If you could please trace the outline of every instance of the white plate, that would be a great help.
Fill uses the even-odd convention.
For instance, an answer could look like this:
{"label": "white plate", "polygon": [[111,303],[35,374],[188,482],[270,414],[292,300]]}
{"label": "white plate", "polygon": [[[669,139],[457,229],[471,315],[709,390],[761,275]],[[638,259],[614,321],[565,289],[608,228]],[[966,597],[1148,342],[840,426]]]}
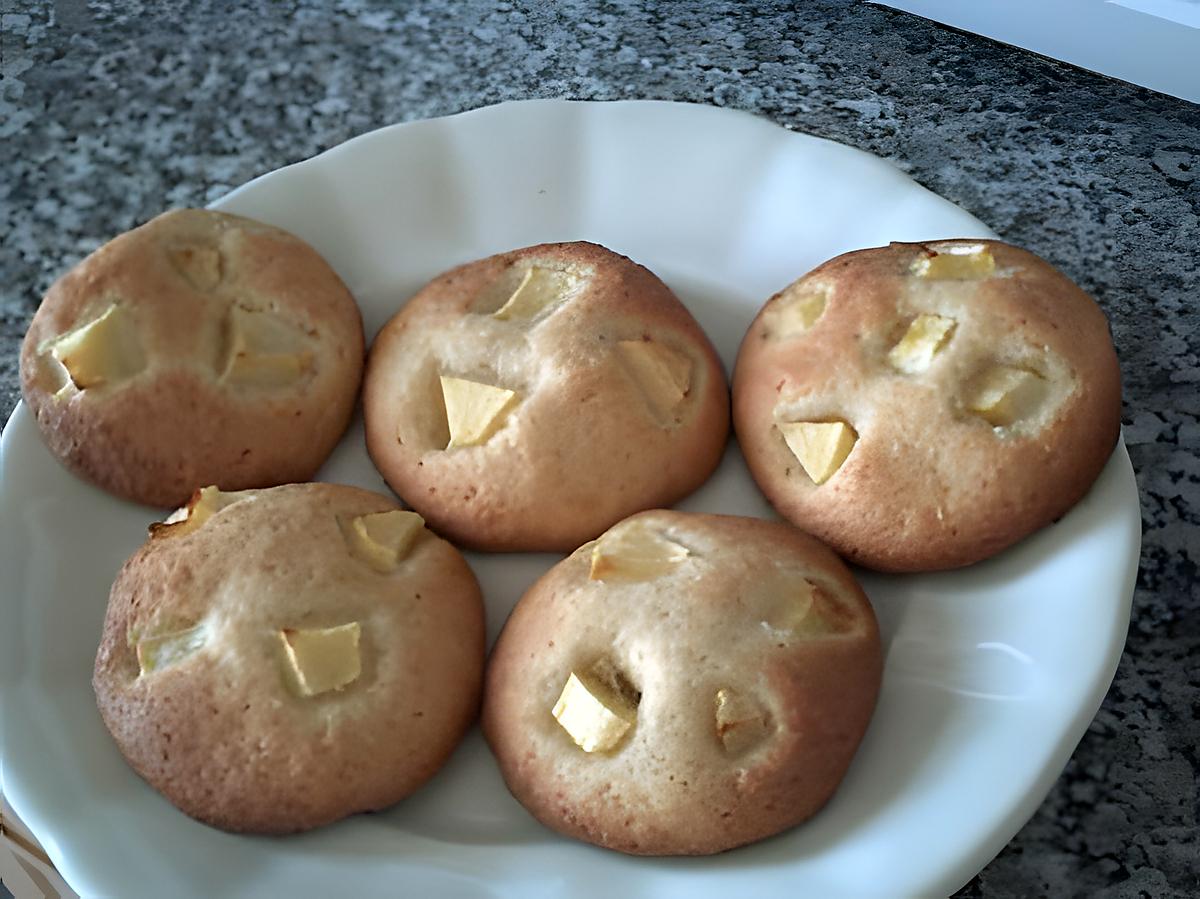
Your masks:
{"label": "white plate", "polygon": [[[562,839],[538,826],[508,794],[477,731],[431,784],[395,809],[287,839],[237,837],[205,827],[176,812],[125,766],[94,709],[90,675],[109,584],[157,513],[112,499],[64,473],[43,448],[27,408],[20,406],[3,434],[0,503],[3,614],[0,634],[3,788],[71,884],[84,895],[154,896],[391,894],[499,896],[938,895],[956,890],[1002,848],[1047,793],[1101,702],[1123,647],[1141,536],[1136,485],[1122,445],[1087,498],[1062,521],[994,560],[954,574],[862,578],[881,619],[888,658],[879,709],[848,776],[832,803],[808,824],[761,844],[709,859],[633,859]],[[675,288],[712,336],[728,369],[751,317],[767,297],[822,260],[846,250],[901,240],[990,235],[987,227],[872,156],[734,112],[676,104],[531,101],[383,129],[251,182],[215,205],[289,228],[317,246],[358,296],[371,335],[419,285],[450,265],[539,241],[585,239],[600,242],[649,266]],[[554,560],[552,556],[470,556],[486,592],[493,638],[516,598]],[[770,515],[732,445],[718,476],[682,505],[687,509]],[[356,423],[322,473],[322,478],[381,489]]]}

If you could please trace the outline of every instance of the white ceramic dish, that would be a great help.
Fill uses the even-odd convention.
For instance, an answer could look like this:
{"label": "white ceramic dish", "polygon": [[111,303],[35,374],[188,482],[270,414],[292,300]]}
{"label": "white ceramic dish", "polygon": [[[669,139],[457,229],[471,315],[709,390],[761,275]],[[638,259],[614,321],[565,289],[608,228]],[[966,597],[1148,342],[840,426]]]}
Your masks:
{"label": "white ceramic dish", "polygon": [[[0,510],[2,749],[4,791],[72,885],[86,896],[394,895],[483,896],[946,895],[982,868],[1030,816],[1068,759],[1111,682],[1125,636],[1141,535],[1136,488],[1128,456],[1120,445],[1090,495],[1062,521],[990,562],[956,573],[906,577],[864,576],[887,642],[887,665],[879,709],[851,771],[832,803],[807,825],[755,846],[705,860],[632,859],[561,839],[536,824],[509,796],[477,731],[431,784],[399,807],[289,839],[238,837],[207,828],[178,813],[126,768],[95,712],[89,676],[110,582],[157,512],[117,501],[65,474],[43,448],[28,410],[20,406],[3,434]],[[990,235],[981,223],[872,156],[734,112],[677,104],[531,101],[383,129],[253,181],[215,205],[290,228],[316,245],[359,297],[371,335],[421,283],[453,264],[542,240],[590,239],[626,253],[659,273],[693,309],[730,368],[742,334],[762,301],[810,267],[841,251],[898,240]],[[493,638],[515,600],[554,557],[472,555],[485,589]],[[770,515],[733,445],[717,477],[682,505],[689,509]],[[356,423],[322,473],[322,478],[381,489]]]}

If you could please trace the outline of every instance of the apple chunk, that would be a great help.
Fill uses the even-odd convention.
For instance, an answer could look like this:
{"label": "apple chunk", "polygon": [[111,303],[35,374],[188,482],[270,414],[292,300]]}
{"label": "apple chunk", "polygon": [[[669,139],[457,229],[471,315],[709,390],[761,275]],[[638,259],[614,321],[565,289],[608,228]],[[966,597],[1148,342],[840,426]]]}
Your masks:
{"label": "apple chunk", "polygon": [[359,645],[361,628],[357,621],[335,627],[322,629],[283,629],[279,635],[295,686],[300,695],[307,697],[341,689],[356,680],[362,671]]}
{"label": "apple chunk", "polygon": [[931,314],[920,314],[913,320],[902,339],[892,348],[888,355],[888,361],[896,369],[907,374],[915,374],[928,370],[935,356],[949,340],[956,326],[954,319]]}
{"label": "apple chunk", "polygon": [[580,749],[588,753],[609,751],[617,747],[626,734],[635,724],[637,716],[637,698],[594,670],[580,673],[571,672],[551,713]]}
{"label": "apple chunk", "polygon": [[146,358],[131,314],[124,305],[113,303],[96,318],[50,342],[48,346],[51,356],[63,367],[76,387],[81,390],[108,385],[132,377],[146,367]]}
{"label": "apple chunk", "polygon": [[480,445],[486,442],[503,424],[508,414],[519,400],[518,395],[511,390],[465,379],[442,376],[440,380],[446,412],[450,438],[447,449]]}
{"label": "apple chunk", "polygon": [[397,510],[359,516],[343,524],[343,533],[352,554],[380,572],[394,571],[408,555],[424,528],[424,519],[415,512]]}
{"label": "apple chunk", "polygon": [[208,637],[208,630],[203,624],[186,629],[143,638],[136,640],[136,654],[141,675],[150,674],[176,664],[205,645]]}
{"label": "apple chunk", "polygon": [[919,277],[931,280],[981,280],[992,276],[995,271],[995,261],[989,248],[985,245],[942,245],[938,248],[928,248],[929,255],[923,255],[912,264],[912,272]]}
{"label": "apple chunk", "polygon": [[801,576],[789,576],[785,575],[779,583],[769,583],[768,589],[772,596],[775,608],[767,622],[773,629],[784,631],[795,631],[807,626],[815,612],[817,589],[815,585]]}
{"label": "apple chunk", "polygon": [[807,639],[848,632],[854,627],[854,620],[844,606],[836,601],[823,589],[797,573],[785,573],[779,582],[770,584],[768,588],[773,594],[774,609],[765,623],[774,630],[784,632],[803,639]]}
{"label": "apple chunk", "polygon": [[667,574],[689,557],[689,550],[681,544],[639,522],[636,521],[615,527],[598,539],[592,549],[589,579],[604,581],[647,581]]}
{"label": "apple chunk", "polygon": [[562,301],[565,292],[571,287],[574,278],[567,273],[534,265],[527,270],[517,288],[504,304],[493,314],[494,318],[502,320],[525,320],[532,319]]}
{"label": "apple chunk", "polygon": [[974,382],[970,389],[966,408],[982,417],[995,427],[1008,427],[1020,420],[1034,415],[1046,398],[1048,384],[1040,375],[1025,369],[999,365],[984,371]]}
{"label": "apple chunk", "polygon": [[691,385],[692,360],[686,355],[653,340],[627,340],[618,342],[618,348],[623,364],[643,394],[655,417],[662,423],[670,422],[689,392]]}
{"label": "apple chunk", "polygon": [[214,486],[208,486],[195,491],[187,505],[176,510],[162,522],[150,524],[149,533],[152,538],[174,537],[183,536],[199,529],[215,514],[222,509],[242,498],[244,491],[223,492]]}
{"label": "apple chunk", "polygon": [[757,703],[732,688],[722,688],[717,691],[715,699],[715,713],[716,731],[726,752],[731,755],[742,754],[764,740],[770,733],[769,716]]}
{"label": "apple chunk", "polygon": [[841,421],[822,422],[785,422],[777,425],[790,449],[813,482],[818,485],[825,483],[843,464],[857,441],[858,435],[849,425]]}
{"label": "apple chunk", "polygon": [[312,368],[314,357],[307,337],[300,327],[269,311],[251,310],[236,305],[231,308],[226,326],[227,353],[222,374],[223,380],[246,386],[273,387],[286,385],[299,379]]}
{"label": "apple chunk", "polygon": [[809,285],[787,292],[780,298],[776,318],[778,328],[781,336],[794,336],[810,330],[824,312],[828,301],[828,289],[825,285]]}
{"label": "apple chunk", "polygon": [[177,272],[195,289],[204,292],[210,292],[219,284],[223,277],[221,253],[216,247],[190,243],[173,245],[167,249],[168,259]]}

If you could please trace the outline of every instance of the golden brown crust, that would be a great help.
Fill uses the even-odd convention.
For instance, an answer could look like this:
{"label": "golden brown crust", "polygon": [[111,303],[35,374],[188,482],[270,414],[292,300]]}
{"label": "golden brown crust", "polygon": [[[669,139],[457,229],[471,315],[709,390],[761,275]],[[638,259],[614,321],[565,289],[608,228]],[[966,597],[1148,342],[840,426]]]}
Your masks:
{"label": "golden brown crust", "polygon": [[[538,245],[463,265],[427,284],[379,333],[371,349],[364,386],[366,437],[372,459],[389,484],[440,533],[459,543],[487,550],[571,550],[632,511],[676,502],[703,483],[718,464],[728,436],[728,390],[718,357],[696,321],[666,286],[647,269],[592,243]],[[440,410],[439,374],[497,383],[521,393],[521,400],[505,427],[484,445],[445,450],[445,432],[427,420],[431,409]],[[499,321],[480,308],[487,291],[515,267],[537,260],[586,272],[586,288],[536,321]],[[665,426],[656,419],[616,354],[619,340],[655,340],[691,359],[693,381],[676,420]],[[402,431],[414,435],[402,443]]]}
{"label": "golden brown crust", "polygon": [[[907,244],[851,252],[826,262],[766,303],[742,343],[734,378],[734,420],[738,438],[755,480],[779,512],[858,564],[891,572],[961,567],[991,556],[1060,517],[1086,493],[1111,454],[1120,425],[1120,372],[1105,318],[1096,303],[1061,273],[1034,254],[1000,242],[970,240]],[[1049,386],[1049,398],[1034,421],[1000,430],[966,408],[967,385],[992,363],[1039,371]],[[815,485],[792,455],[777,426],[780,421],[843,418],[857,431],[858,440],[843,466],[824,484]],[[922,313],[942,314],[957,321],[950,340],[925,372],[906,374],[889,365],[887,355],[913,316]],[[930,283],[910,274],[911,266],[933,246],[949,247],[986,244],[995,259],[996,273],[986,279]],[[829,290],[825,311],[808,331],[784,336],[777,317],[784,303],[816,285]]]}
{"label": "golden brown crust", "polygon": [[[104,245],[59,279],[47,292],[24,341],[21,359],[22,389],[51,452],[76,474],[121,497],[161,507],[182,504],[197,486],[212,484],[231,490],[308,480],[328,456],[348,424],[361,377],[364,349],[361,318],[355,301],[331,267],[307,244],[285,231],[241,217],[205,210],[185,209],[168,212]],[[48,342],[93,318],[115,301],[130,310],[148,365],[122,383],[78,389],[57,393],[63,375],[48,358]],[[275,387],[247,386],[223,382],[229,312],[233,306],[274,311],[306,333],[313,358],[309,371],[294,383]],[[211,270],[199,263],[190,278],[178,262],[179,253],[210,257]]]}
{"label": "golden brown crust", "polygon": [[[804,821],[825,804],[841,780],[868,724],[880,685],[882,658],[876,620],[867,598],[838,557],[815,540],[785,524],[746,518],[653,511],[631,517],[615,527],[647,526],[689,547],[692,555],[673,572],[647,582],[624,583],[589,580],[590,543],[553,568],[530,589],[515,608],[488,659],[482,726],[511,793],[543,824],[570,836],[627,853],[651,855],[707,855],[763,838]],[[584,753],[550,713],[568,675],[599,657],[612,661],[641,693],[635,725],[613,752]],[[718,689],[732,689],[768,710],[769,735],[745,752],[728,752],[715,728],[714,699]],[[840,632],[807,637],[789,630],[779,616],[798,595],[788,591],[802,577],[816,583],[837,610]]]}
{"label": "golden brown crust", "polygon": [[[244,493],[189,535],[153,537],[126,562],[113,586],[95,667],[94,686],[101,717],[134,770],[188,815],[228,830],[273,833],[299,831],[397,802],[419,787],[446,761],[477,713],[484,655],[484,616],[479,586],[463,557],[451,546],[425,530],[397,571],[384,574],[348,553],[338,519],[397,508],[392,500],[357,488],[306,483]],[[278,631],[284,628],[324,628],[360,621],[362,673],[344,689],[304,698],[289,686]],[[141,676],[131,636],[155,634],[201,623],[209,630],[206,645],[174,664]]]}

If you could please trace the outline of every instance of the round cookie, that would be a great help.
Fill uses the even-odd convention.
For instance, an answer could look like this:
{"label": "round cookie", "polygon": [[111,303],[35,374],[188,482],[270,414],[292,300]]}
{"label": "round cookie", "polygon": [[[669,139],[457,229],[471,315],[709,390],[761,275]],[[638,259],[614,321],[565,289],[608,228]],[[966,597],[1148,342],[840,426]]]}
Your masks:
{"label": "round cookie", "polygon": [[50,451],[76,474],[121,497],[163,507],[184,503],[198,485],[216,484],[227,490],[308,480],[332,451],[351,417],[363,366],[364,342],[358,306],[335,272],[307,243],[280,229],[234,215],[188,208],[168,212],[102,246],[59,279],[47,292],[26,336],[21,355],[22,389]]}
{"label": "round cookie", "polygon": [[1104,315],[1095,302],[1060,272],[1032,253],[997,241],[949,240],[860,250],[829,260],[769,300],[752,324],[739,351],[734,380],[734,419],[738,438],[754,478],[778,512],[858,564],[885,571],[936,570],[968,565],[994,554],[1061,517],[1087,492],[1112,452],[1120,426],[1120,371]]}
{"label": "round cookie", "polygon": [[459,552],[424,528],[419,516],[372,492],[329,484],[305,484],[229,493],[206,488],[166,523],[152,526],[150,539],[124,564],[112,588],[93,680],[100,714],[124,756],[139,775],[189,816],[228,830],[268,833],[295,832],[393,804],[416,790],[444,764],[477,713],[484,657],[484,612],[478,584]]}
{"label": "round cookie", "polygon": [[492,651],[486,677],[482,725],[511,793],[543,824],[570,836],[623,852],[647,855],[712,854],[766,837],[806,820],[826,803],[842,779],[870,720],[880,685],[882,660],[877,624],[868,600],[840,559],[817,541],[785,524],[738,517],[652,511],[632,516],[552,568],[518,603]]}
{"label": "round cookie", "polygon": [[539,245],[473,262],[441,275],[420,291],[377,335],[370,353],[363,391],[368,451],[385,480],[440,533],[456,541],[479,549],[569,551],[633,511],[675,503],[703,483],[719,463],[728,435],[728,390],[718,357],[700,327],[672,292],[646,268],[593,243]]}

